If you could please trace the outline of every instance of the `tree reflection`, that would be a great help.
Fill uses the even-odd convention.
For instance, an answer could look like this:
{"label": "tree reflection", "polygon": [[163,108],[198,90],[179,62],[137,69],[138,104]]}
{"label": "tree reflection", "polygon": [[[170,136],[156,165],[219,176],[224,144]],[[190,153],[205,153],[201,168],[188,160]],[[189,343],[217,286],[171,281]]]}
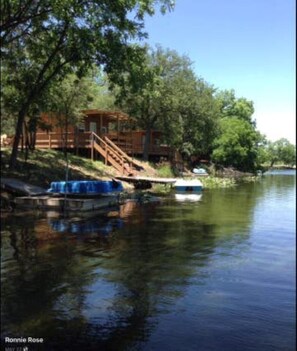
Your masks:
{"label": "tree reflection", "polygon": [[[72,221],[68,221],[66,231],[57,231],[57,226],[51,226],[46,219],[6,220],[2,237],[2,310],[3,336],[34,335],[45,338],[47,348],[57,350],[77,349],[98,350],[121,350],[139,348],[148,339],[156,325],[160,314],[169,312],[179,297],[183,296],[195,277],[195,284],[203,284],[208,274],[207,267],[218,246],[236,238],[238,246],[247,239],[255,205],[261,193],[252,193],[252,185],[239,192],[233,191],[204,193],[201,202],[194,204],[178,204],[173,200],[156,203],[139,204],[130,201],[108,220],[121,220],[122,227],[112,226],[109,235],[100,229],[100,224],[106,223],[107,217],[95,217],[81,222],[76,233],[70,231]],[[83,228],[89,228],[85,233]]]}

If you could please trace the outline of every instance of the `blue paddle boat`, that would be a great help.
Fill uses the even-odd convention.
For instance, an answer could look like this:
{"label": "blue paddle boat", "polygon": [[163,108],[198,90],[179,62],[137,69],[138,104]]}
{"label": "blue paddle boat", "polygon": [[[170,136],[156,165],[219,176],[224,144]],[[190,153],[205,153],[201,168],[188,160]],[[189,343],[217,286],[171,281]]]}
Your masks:
{"label": "blue paddle boat", "polygon": [[79,180],[71,181],[58,181],[52,182],[48,193],[59,194],[63,194],[69,196],[90,197],[99,196],[106,196],[117,195],[123,191],[123,186],[121,182],[115,180],[107,181],[99,180],[101,181]]}

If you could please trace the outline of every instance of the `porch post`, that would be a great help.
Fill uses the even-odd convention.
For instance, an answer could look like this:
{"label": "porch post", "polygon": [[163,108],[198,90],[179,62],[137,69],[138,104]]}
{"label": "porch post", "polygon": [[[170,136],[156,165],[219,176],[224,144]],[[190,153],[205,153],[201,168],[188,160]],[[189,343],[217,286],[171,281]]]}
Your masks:
{"label": "porch post", "polygon": [[91,133],[91,158],[93,162],[94,160],[94,136],[92,131]]}
{"label": "porch post", "polygon": [[117,113],[117,140],[119,144],[119,128],[120,130],[119,125],[119,116]]}
{"label": "porch post", "polygon": [[101,137],[102,133],[102,127],[103,123],[102,118],[102,114],[100,114],[100,127],[98,135]]}

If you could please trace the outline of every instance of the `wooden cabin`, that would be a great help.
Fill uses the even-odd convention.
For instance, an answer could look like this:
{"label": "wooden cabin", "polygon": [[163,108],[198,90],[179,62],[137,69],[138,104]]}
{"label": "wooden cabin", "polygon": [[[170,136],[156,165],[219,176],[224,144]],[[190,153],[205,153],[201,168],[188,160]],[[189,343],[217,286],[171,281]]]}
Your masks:
{"label": "wooden cabin", "polygon": [[[69,122],[67,128],[63,120],[63,126],[56,116],[49,114],[43,114],[41,118],[41,122],[36,134],[36,148],[43,148],[61,149],[67,147],[67,149],[75,149],[78,153],[83,149],[91,149],[91,134],[93,133],[101,138],[107,138],[128,155],[142,157],[145,138],[145,130],[140,130],[135,128],[135,121],[125,113],[117,111],[95,110],[83,110],[84,116],[80,124],[75,126]],[[171,148],[161,144],[161,137],[162,133],[158,131],[152,131],[151,134],[149,149],[149,156],[153,156],[169,158],[171,154]]]}

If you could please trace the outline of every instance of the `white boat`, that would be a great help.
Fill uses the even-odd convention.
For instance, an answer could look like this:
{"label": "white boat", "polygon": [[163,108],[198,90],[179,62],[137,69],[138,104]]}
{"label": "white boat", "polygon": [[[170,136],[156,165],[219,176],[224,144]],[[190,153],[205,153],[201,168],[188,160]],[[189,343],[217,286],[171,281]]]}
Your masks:
{"label": "white boat", "polygon": [[201,168],[194,168],[192,171],[194,174],[202,176],[208,176],[208,174],[205,169]]}
{"label": "white boat", "polygon": [[196,179],[188,179],[190,180],[183,179],[179,179],[173,184],[173,188],[174,188],[176,192],[183,193],[199,193],[202,191],[203,187],[203,186],[200,180]]}

